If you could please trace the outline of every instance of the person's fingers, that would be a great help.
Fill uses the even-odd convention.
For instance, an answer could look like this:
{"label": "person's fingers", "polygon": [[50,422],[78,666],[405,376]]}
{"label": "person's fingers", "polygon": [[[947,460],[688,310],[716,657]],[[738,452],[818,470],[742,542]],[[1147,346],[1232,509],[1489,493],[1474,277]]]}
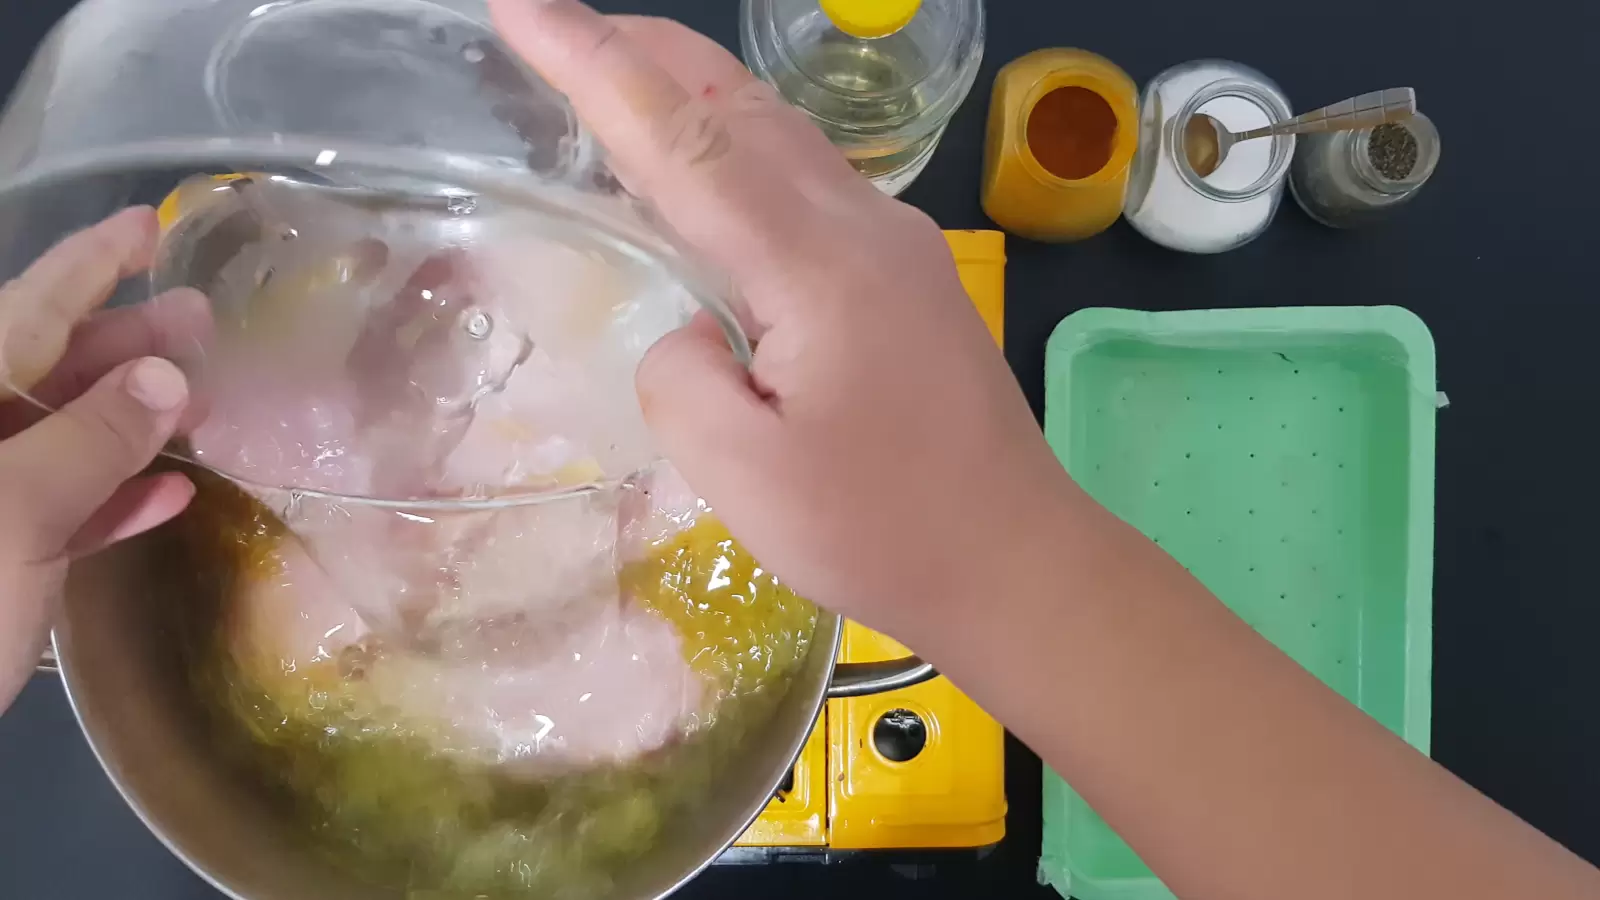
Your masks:
{"label": "person's fingers", "polygon": [[713,40],[674,20],[654,16],[636,15],[612,15],[607,18],[628,36],[637,50],[692,94],[711,100],[724,99],[758,80],[739,59]]}
{"label": "person's fingers", "polygon": [[0,513],[0,545],[21,556],[18,563],[38,563],[63,556],[76,534],[127,480],[142,472],[173,433],[189,395],[183,374],[169,361],[148,357],[119,366],[79,397],[54,414],[0,444],[0,493],[7,501]]}
{"label": "person's fingers", "polygon": [[[118,365],[145,356],[156,356],[180,362],[204,350],[215,332],[209,301],[198,291],[182,287],[161,295],[152,301],[95,313],[74,329],[63,356],[55,368],[28,393],[33,402],[19,400],[0,404],[0,439],[25,429],[88,390],[91,386]],[[184,419],[192,427],[200,409],[192,402]]]}
{"label": "person's fingers", "polygon": [[60,363],[30,394],[51,410],[80,395],[117,365],[145,356],[157,356],[177,362],[195,355],[209,343],[214,327],[210,305],[205,295],[191,288],[180,288],[163,294],[146,303],[102,311],[88,318],[73,333]]}
{"label": "person's fingers", "polygon": [[58,243],[13,281],[0,288],[0,398],[32,387],[53,369],[66,348],[71,333],[80,320],[105,302],[121,280],[148,269],[152,261],[158,237],[157,214],[147,206],[128,209]]}
{"label": "person's fingers", "polygon": [[183,511],[195,495],[195,487],[188,477],[178,472],[165,472],[132,479],[123,483],[68,542],[66,552],[73,557],[91,554],[112,544],[135,536],[167,522]]}
{"label": "person's fingers", "polygon": [[804,113],[784,101],[770,86],[756,79],[744,63],[712,39],[676,21],[652,16],[615,15],[608,17],[632,39],[637,48],[690,93],[721,109],[736,143],[745,144],[769,161],[769,168],[780,169],[786,179],[802,187],[809,199],[828,202],[842,185],[857,193],[866,183],[842,154]]}
{"label": "person's fingers", "polygon": [[[702,312],[687,326],[664,337],[648,351],[637,372],[637,390],[646,421],[665,457],[671,461],[698,495],[705,497],[752,497],[771,490],[774,479],[784,480],[785,441],[782,418],[782,399],[769,395],[733,355],[719,327],[711,316]],[[729,520],[729,527],[745,527]]]}
{"label": "person's fingers", "polygon": [[641,50],[622,27],[577,0],[492,0],[491,8],[499,30],[511,47],[570,99],[581,118],[603,143],[632,187],[656,204],[666,221],[695,248],[741,283],[763,280],[785,265],[785,250],[797,243],[815,214],[778,163],[737,147],[721,107],[691,94]]}
{"label": "person's fingers", "polygon": [[636,373],[636,385],[646,422],[671,456],[708,445],[722,446],[735,455],[740,444],[776,424],[776,414],[760,387],[752,382],[749,370],[734,356],[720,327],[711,315],[701,311],[688,325],[661,338],[646,354]]}

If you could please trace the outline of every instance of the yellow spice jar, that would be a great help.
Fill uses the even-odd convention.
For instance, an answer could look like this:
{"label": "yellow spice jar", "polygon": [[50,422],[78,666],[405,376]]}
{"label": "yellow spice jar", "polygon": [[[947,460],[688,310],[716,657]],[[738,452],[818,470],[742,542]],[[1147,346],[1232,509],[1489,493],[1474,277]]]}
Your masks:
{"label": "yellow spice jar", "polygon": [[1138,136],[1138,92],[1134,81],[1119,67],[1097,54],[1077,49],[1045,49],[1023,56],[1005,66],[997,76],[990,109],[982,190],[982,205],[990,218],[1008,232],[1031,240],[1058,242],[1081,240],[1105,230],[1120,216]]}

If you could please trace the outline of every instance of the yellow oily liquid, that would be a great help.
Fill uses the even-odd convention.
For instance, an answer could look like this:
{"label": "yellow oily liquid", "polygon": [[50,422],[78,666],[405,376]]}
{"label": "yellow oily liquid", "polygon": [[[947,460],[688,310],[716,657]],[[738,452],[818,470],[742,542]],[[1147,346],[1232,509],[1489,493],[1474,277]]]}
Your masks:
{"label": "yellow oily liquid", "polygon": [[734,540],[724,525],[714,518],[705,518],[684,532],[656,546],[646,559],[623,568],[623,589],[678,628],[689,664],[716,686],[721,697],[760,690],[788,672],[802,654],[816,621],[816,608],[783,585]]}
{"label": "yellow oily liquid", "polygon": [[716,519],[704,519],[625,567],[619,576],[623,590],[678,628],[686,661],[716,690],[716,712],[685,738],[630,763],[550,776],[536,782],[447,760],[359,698],[359,681],[346,680],[337,658],[302,667],[290,678],[259,682],[233,654],[228,638],[229,598],[251,579],[276,576],[284,530],[271,513],[226,483],[202,476],[196,506],[184,517],[186,542],[203,597],[223,596],[223,606],[194,616],[206,624],[188,641],[193,685],[214,713],[222,746],[247,773],[279,794],[331,861],[362,880],[400,889],[412,900],[537,897],[585,900],[610,894],[616,873],[628,870],[679,822],[693,822],[697,807],[715,792],[716,775],[741,753],[744,735],[765,725],[809,649],[817,611],[761,568]]}

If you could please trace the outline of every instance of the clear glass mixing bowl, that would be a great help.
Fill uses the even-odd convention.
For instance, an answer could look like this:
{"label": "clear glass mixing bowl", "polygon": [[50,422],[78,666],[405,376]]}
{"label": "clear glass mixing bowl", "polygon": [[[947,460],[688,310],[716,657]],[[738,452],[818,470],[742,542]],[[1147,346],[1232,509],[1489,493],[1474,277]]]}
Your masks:
{"label": "clear glass mixing bowl", "polygon": [[55,241],[133,203],[164,204],[164,235],[153,272],[121,287],[113,304],[171,302],[173,287],[199,288],[209,299],[212,327],[171,354],[190,377],[197,422],[171,451],[252,489],[382,504],[504,505],[614,487],[657,462],[634,395],[632,372],[649,345],[703,307],[719,320],[737,354],[749,348],[723,295],[609,173],[599,148],[563,100],[498,42],[482,0],[89,0],[74,9],[38,51],[0,121],[0,278],[14,278]]}

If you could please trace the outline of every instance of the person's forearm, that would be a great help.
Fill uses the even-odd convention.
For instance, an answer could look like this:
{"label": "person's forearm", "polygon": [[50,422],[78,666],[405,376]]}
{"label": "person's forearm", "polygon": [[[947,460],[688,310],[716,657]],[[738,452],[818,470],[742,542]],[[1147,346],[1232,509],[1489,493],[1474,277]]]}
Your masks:
{"label": "person's forearm", "polygon": [[1600,897],[1600,873],[1445,771],[1334,693],[1256,634],[1157,547],[1073,490],[1034,529],[1043,538],[1015,559],[1004,596],[989,596],[949,639],[924,641],[919,649],[1066,778],[1181,897],[1255,900],[1339,898],[1555,898]]}

